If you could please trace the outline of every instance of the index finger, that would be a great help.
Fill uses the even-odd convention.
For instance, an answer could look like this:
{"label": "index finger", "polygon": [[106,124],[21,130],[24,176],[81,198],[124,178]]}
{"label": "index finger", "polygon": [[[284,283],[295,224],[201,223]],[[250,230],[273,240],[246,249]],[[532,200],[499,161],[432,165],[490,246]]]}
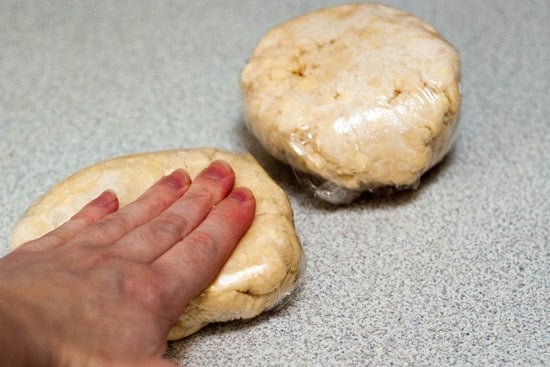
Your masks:
{"label": "index finger", "polygon": [[190,185],[191,180],[186,171],[178,169],[168,175],[163,177],[147,190],[137,199],[113,213],[82,229],[70,242],[83,243],[88,245],[101,246],[110,245],[131,231],[150,220],[158,215],[183,195]]}

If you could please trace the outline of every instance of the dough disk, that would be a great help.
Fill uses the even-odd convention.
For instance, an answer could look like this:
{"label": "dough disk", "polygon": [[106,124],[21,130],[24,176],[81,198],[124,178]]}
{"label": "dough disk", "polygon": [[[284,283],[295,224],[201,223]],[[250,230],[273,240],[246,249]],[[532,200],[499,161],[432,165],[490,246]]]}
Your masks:
{"label": "dough disk", "polygon": [[326,8],[288,21],[274,28],[263,36],[241,74],[245,118],[251,131],[271,155],[301,171],[311,174],[344,189],[364,191],[384,186],[409,187],[417,182],[422,174],[442,159],[451,146],[460,103],[458,54],[431,26],[402,11],[379,4],[360,3]]}
{"label": "dough disk", "polygon": [[117,193],[121,207],[134,200],[156,181],[177,168],[184,168],[193,178],[213,160],[222,159],[228,162],[235,171],[236,179],[235,186],[247,186],[254,193],[256,200],[256,213],[252,225],[237,246],[219,275],[206,289],[189,304],[168,336],[169,341],[182,338],[197,331],[208,323],[253,317],[279,304],[294,288],[302,266],[302,249],[294,230],[293,213],[286,195],[251,156],[211,149],[167,151],[113,158],[84,169],[57,184],[31,206],[15,226],[12,239],[12,248],[43,235],[66,221],[89,201],[108,188]]}

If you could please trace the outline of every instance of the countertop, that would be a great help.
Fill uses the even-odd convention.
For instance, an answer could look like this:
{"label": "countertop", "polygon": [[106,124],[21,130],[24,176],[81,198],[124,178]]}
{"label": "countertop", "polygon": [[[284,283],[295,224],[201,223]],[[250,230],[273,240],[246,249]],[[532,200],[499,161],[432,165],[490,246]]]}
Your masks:
{"label": "countertop", "polygon": [[207,146],[251,152],[288,194],[295,213],[295,223],[308,261],[302,284],[285,307],[250,321],[212,325],[185,339],[169,345],[167,356],[188,366],[480,365],[550,365],[549,287],[550,197],[550,61],[550,1],[538,0],[519,2],[490,0],[386,1],[432,24],[461,53],[463,104],[457,138],[449,157],[423,177],[420,188],[388,196],[368,196],[348,206],[337,207],[320,203],[300,188],[289,168],[269,157],[247,130],[241,114],[240,71],[262,34],[293,16],[340,2],[311,0],[93,1],[0,1],[0,231],[1,255],[8,253],[11,229],[29,204],[56,182],[75,171],[104,159],[131,153]]}

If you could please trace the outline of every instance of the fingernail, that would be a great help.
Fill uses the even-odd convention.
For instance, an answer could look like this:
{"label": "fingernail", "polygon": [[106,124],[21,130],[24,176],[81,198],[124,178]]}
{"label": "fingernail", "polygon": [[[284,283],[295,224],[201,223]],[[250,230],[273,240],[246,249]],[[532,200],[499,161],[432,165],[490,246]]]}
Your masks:
{"label": "fingernail", "polygon": [[109,189],[107,190],[106,190],[93,200],[92,203],[97,206],[104,207],[108,207],[110,206],[114,203],[112,202],[119,201],[115,192]]}
{"label": "fingernail", "polygon": [[217,160],[213,162],[209,165],[209,166],[204,172],[204,174],[210,177],[215,179],[219,179],[223,178],[227,176],[232,172],[231,168],[227,162],[221,160]]}
{"label": "fingernail", "polygon": [[253,195],[251,191],[249,189],[240,187],[242,188],[237,188],[232,191],[228,196],[228,198],[235,200],[239,202],[245,202],[250,200],[253,199]]}
{"label": "fingernail", "polygon": [[165,182],[169,185],[177,189],[179,189],[189,184],[190,180],[189,176],[185,170],[181,169],[177,169],[169,175],[164,177]]}

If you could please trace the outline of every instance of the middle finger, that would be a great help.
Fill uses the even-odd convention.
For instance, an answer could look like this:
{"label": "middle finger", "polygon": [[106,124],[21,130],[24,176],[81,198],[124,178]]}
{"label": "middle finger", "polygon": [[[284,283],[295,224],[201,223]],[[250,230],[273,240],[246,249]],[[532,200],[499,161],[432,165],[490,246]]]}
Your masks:
{"label": "middle finger", "polygon": [[120,239],[111,249],[114,253],[131,260],[148,263],[153,261],[196,228],[206,217],[214,206],[227,196],[233,187],[234,179],[234,173],[228,164],[222,161],[215,161],[198,175],[184,195],[162,213],[144,225],[137,228]]}

